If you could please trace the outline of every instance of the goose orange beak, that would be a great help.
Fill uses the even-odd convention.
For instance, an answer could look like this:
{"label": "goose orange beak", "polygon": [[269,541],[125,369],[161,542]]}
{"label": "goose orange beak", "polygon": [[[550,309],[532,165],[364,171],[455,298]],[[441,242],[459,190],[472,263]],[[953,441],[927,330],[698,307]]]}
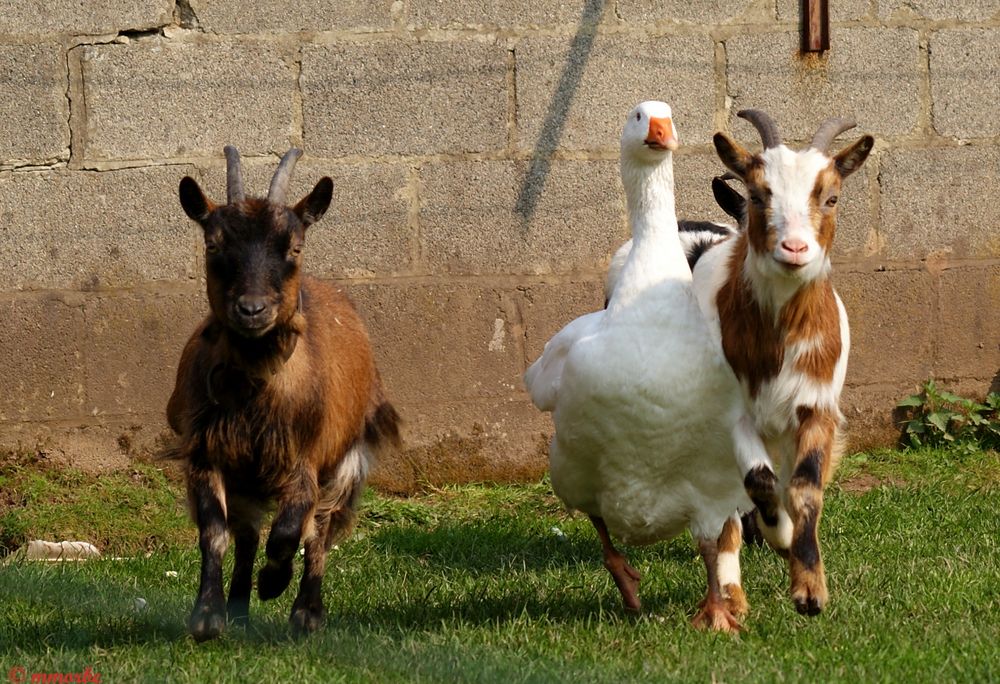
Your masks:
{"label": "goose orange beak", "polygon": [[648,146],[654,149],[667,150],[676,150],[678,146],[678,142],[674,132],[672,120],[666,117],[659,118],[655,117],[650,117],[647,136],[644,142]]}

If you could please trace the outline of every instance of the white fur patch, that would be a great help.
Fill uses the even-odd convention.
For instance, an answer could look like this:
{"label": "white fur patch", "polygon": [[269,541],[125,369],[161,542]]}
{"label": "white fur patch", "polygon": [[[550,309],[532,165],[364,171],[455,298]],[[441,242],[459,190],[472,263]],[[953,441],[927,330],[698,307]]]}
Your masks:
{"label": "white fur patch", "polygon": [[719,581],[720,586],[724,587],[731,584],[741,585],[741,572],[738,552],[719,552],[717,559],[717,565]]}
{"label": "white fur patch", "polygon": [[773,527],[767,525],[762,522],[759,526],[762,533],[768,544],[777,549],[786,549],[790,548],[792,542],[793,526],[792,522],[786,511],[783,508],[778,510],[778,523]]}

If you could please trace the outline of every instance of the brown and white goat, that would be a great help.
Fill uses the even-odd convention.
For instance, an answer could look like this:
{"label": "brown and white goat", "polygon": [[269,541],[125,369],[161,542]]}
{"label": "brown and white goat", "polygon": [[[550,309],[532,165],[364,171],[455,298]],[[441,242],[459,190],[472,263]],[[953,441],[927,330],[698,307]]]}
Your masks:
{"label": "brown and white goat", "polygon": [[[167,408],[168,422],[180,439],[174,454],[185,464],[190,507],[198,528],[202,561],[199,593],[189,620],[190,633],[199,641],[221,634],[228,619],[244,624],[248,621],[253,568],[263,514],[272,502],[277,505],[266,546],[267,561],[257,576],[258,595],[264,601],[281,595],[292,579],[293,558],[302,540],[305,544],[305,568],[289,621],[295,631],[312,632],[324,620],[321,586],[328,548],[352,526],[373,451],[384,441],[398,441],[398,414],[384,398],[365,326],[348,299],[336,286],[301,274],[302,250],[306,228],[322,217],[331,202],[333,183],[324,176],[309,194],[292,207],[284,205],[290,174],[301,151],[293,149],[284,156],[272,181],[267,199],[244,198],[239,153],[227,146],[227,204],[215,205],[189,176],[179,182],[181,207],[204,231],[209,314],[182,350],[175,387]],[[227,529],[235,541],[235,562],[227,602],[223,592],[222,560],[228,544]]]}
{"label": "brown and white goat", "polygon": [[[746,489],[757,508],[757,522],[770,545],[789,556],[792,598],[798,611],[813,616],[822,610],[828,597],[817,532],[823,501],[823,489],[840,455],[839,434],[843,418],[838,404],[847,368],[849,332],[846,312],[830,281],[830,254],[836,226],[837,204],[843,180],[863,165],[875,140],[867,135],[832,157],[826,151],[835,136],[856,125],[848,119],[830,119],[821,126],[807,149],[795,152],[782,144],[774,122],[760,110],[743,110],[737,115],[750,121],[761,134],[765,149],[755,156],[723,133],[714,135],[715,148],[724,165],[745,183],[750,198],[746,231],[705,253],[694,270],[694,284],[701,306],[719,336],[725,356],[741,382],[748,410],[734,429],[735,446]],[[720,556],[720,583],[726,585],[730,568],[738,568],[739,522],[734,516],[723,534],[729,541]]]}

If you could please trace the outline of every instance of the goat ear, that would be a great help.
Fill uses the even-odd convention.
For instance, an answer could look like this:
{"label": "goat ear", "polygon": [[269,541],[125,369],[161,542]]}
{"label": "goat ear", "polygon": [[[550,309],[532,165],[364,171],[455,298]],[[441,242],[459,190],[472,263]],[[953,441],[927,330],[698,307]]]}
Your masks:
{"label": "goat ear", "polygon": [[198,223],[204,223],[210,214],[216,207],[204,194],[195,180],[190,177],[186,176],[180,181],[179,190],[180,202],[187,216]]}
{"label": "goat ear", "polygon": [[738,221],[742,220],[746,213],[746,206],[747,200],[737,191],[730,186],[722,179],[717,177],[712,179],[712,187],[714,196],[717,202],[726,214]]}
{"label": "goat ear", "polygon": [[322,177],[311,192],[299,201],[293,208],[294,213],[298,216],[303,225],[307,227],[316,222],[325,214],[332,200],[333,182],[329,177]]}
{"label": "goat ear", "polygon": [[745,149],[722,132],[717,132],[713,137],[713,141],[718,155],[720,159],[726,167],[738,176],[741,180],[745,180],[746,175],[752,161],[752,155]]}
{"label": "goat ear", "polygon": [[842,178],[845,178],[857,170],[863,165],[872,149],[874,144],[874,140],[872,136],[866,135],[849,147],[838,153],[834,158],[835,165]]}

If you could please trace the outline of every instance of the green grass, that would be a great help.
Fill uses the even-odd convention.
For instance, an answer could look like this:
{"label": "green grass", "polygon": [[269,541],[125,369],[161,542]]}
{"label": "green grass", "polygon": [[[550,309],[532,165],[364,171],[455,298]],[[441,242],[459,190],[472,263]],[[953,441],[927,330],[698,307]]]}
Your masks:
{"label": "green grass", "polygon": [[0,533],[11,523],[26,537],[101,539],[105,555],[134,555],[129,559],[67,564],[12,562],[0,568],[0,676],[18,664],[30,672],[78,672],[90,665],[105,681],[406,681],[547,682],[778,681],[923,682],[1000,680],[1000,464],[997,453],[883,452],[848,457],[829,491],[821,530],[831,594],[829,610],[812,620],[796,614],[789,598],[786,565],[769,550],[744,550],[744,579],[752,611],[739,638],[693,631],[687,622],[704,589],[703,569],[689,537],[627,552],[643,576],[644,616],[630,619],[621,610],[616,589],[601,564],[598,541],[586,518],[566,515],[547,485],[451,487],[402,501],[368,494],[356,536],[331,552],[324,590],[330,617],[326,629],[304,640],[291,639],[286,623],[293,591],[267,605],[254,600],[249,630],[231,629],[214,643],[194,644],[183,627],[196,590],[199,561],[193,527],[185,520],[179,484],[148,465],[97,480],[21,462],[2,469]]}

